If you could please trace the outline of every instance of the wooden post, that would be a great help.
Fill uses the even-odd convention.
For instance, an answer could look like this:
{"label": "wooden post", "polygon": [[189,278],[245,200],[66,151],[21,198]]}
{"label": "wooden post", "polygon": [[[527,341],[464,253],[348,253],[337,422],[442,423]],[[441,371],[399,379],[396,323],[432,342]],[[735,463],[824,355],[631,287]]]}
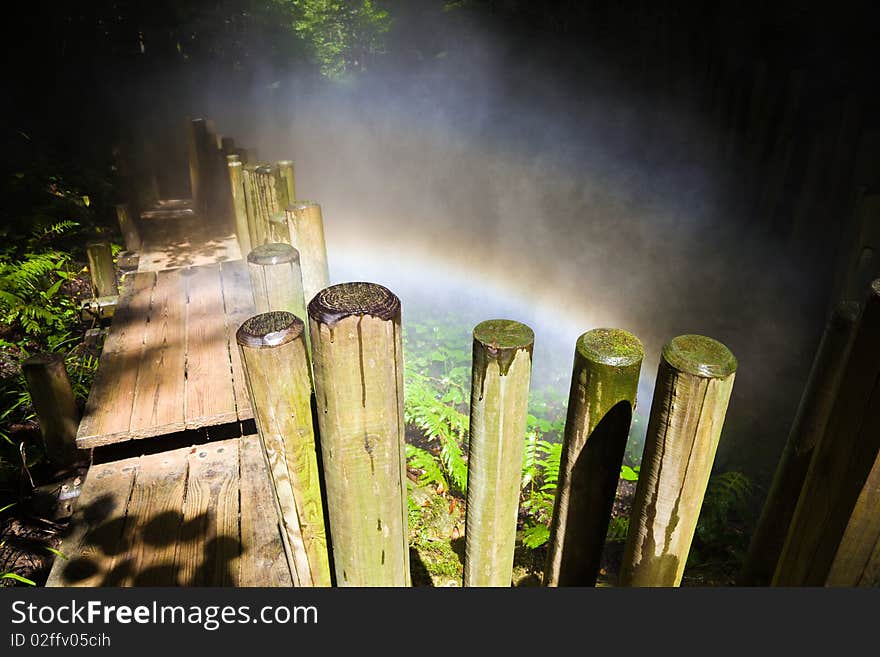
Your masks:
{"label": "wooden post", "polygon": [[206,187],[207,165],[204,159],[204,150],[203,145],[206,139],[207,127],[204,119],[195,119],[188,122],[187,138],[188,154],[192,200],[195,211],[199,213],[204,213],[206,200]]}
{"label": "wooden post", "polygon": [[234,216],[235,230],[242,255],[249,253],[253,247],[251,243],[247,209],[246,210],[245,193],[242,178],[242,164],[239,160],[239,155],[227,155],[227,163],[232,207]]}
{"label": "wooden post", "polygon": [[511,583],[523,456],[534,333],[528,326],[511,320],[488,320],[477,325],[473,332],[473,352],[465,543],[464,587],[508,587]]}
{"label": "wooden post", "polygon": [[109,243],[99,241],[88,242],[86,247],[90,274],[95,297],[116,296],[118,291],[115,272]]}
{"label": "wooden post", "polygon": [[287,207],[290,242],[300,254],[303,278],[303,288],[307,303],[321,290],[329,285],[329,273],[321,207],[317,203],[309,201],[300,201]]}
{"label": "wooden post", "polygon": [[546,586],[594,586],[598,571],[635,404],[644,349],[637,337],[620,329],[594,329],[580,336],[576,344],[565,431],[544,581]]}
{"label": "wooden post", "polygon": [[830,317],[817,351],[797,413],[754,534],[739,579],[739,584],[749,586],[766,586],[770,584],[806,477],[812,455],[825,434],[831,410],[838,391],[841,375],[851,344],[859,309],[855,303],[844,303],[837,307]]}
{"label": "wooden post", "polygon": [[69,466],[76,462],[79,454],[76,448],[76,435],[80,417],[62,354],[44,353],[30,357],[22,362],[22,371],[32,402],[40,423],[40,427],[47,457],[51,462],[59,466]]}
{"label": "wooden post", "polygon": [[[249,273],[257,312],[262,313],[273,311],[286,311],[305,321],[307,317],[302,285],[299,253],[292,246],[282,243],[270,243],[259,246],[249,253],[247,257]],[[311,354],[310,339],[307,331],[305,335],[307,350]]]}
{"label": "wooden post", "polygon": [[314,372],[316,402],[336,581],[339,586],[410,586],[407,516],[407,501],[403,406],[403,373],[400,300],[384,286],[361,282],[340,284],[321,290],[308,305]]}
{"label": "wooden post", "polygon": [[294,165],[292,161],[288,160],[282,160],[277,162],[277,167],[280,177],[283,182],[287,201],[282,207],[295,203],[296,199],[295,190],[295,182]]}
{"label": "wooden post", "polygon": [[239,328],[236,335],[256,423],[273,482],[282,521],[284,543],[297,586],[331,586],[331,580],[317,452],[311,408],[310,368],[305,346],[304,322],[289,312],[275,311],[250,317]]}
{"label": "wooden post", "polygon": [[803,488],[800,494],[772,582],[780,586],[820,586],[825,584],[848,524],[880,451],[880,388],[876,385],[880,377],[880,278],[871,284],[869,296],[857,324],[850,352],[842,373],[837,394],[828,421],[826,431],[814,452]]}
{"label": "wooden post", "polygon": [[242,167],[242,179],[249,234],[251,249],[266,242],[266,229],[261,210],[256,182],[256,167],[251,164],[247,164]]}
{"label": "wooden post", "polygon": [[880,510],[880,456],[878,456],[860,493],[843,535],[825,585],[829,586],[852,587],[858,586],[869,587],[880,586]]}
{"label": "wooden post", "polygon": [[136,252],[140,250],[141,246],[141,239],[135,219],[131,212],[128,204],[118,204],[115,206],[120,230],[122,236],[127,250],[131,252]]}
{"label": "wooden post", "polygon": [[676,586],[680,584],[708,482],[734,381],[737,361],[727,347],[711,338],[695,335],[683,335],[672,339],[662,350],[640,472],[620,574],[620,585],[625,586]]}

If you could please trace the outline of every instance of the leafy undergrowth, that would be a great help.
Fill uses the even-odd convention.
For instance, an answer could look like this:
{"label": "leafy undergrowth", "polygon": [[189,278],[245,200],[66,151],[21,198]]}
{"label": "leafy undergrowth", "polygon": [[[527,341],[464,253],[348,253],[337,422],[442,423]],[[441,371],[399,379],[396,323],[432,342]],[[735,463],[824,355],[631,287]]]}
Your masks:
{"label": "leafy undergrowth", "polygon": [[[84,404],[97,364],[101,346],[99,334],[86,339],[88,329],[98,327],[98,320],[80,315],[79,302],[92,296],[83,252],[87,240],[106,236],[107,230],[97,222],[99,214],[86,192],[56,176],[47,176],[37,168],[15,173],[1,183],[10,204],[3,209],[5,221],[0,226],[0,510],[0,585],[40,585],[45,579],[57,547],[58,522],[52,511],[44,507],[44,492],[62,484],[62,478],[82,475],[82,468],[58,469],[47,460],[30,396],[21,373],[20,362],[33,354],[49,352],[63,355],[75,396],[80,405]],[[101,196],[104,185],[95,182]]]}
{"label": "leafy undergrowth", "polygon": [[[432,312],[429,323],[409,320],[404,328],[405,372],[405,410],[409,483],[409,521],[413,584],[425,586],[460,586],[463,574],[470,380],[471,332],[462,318],[450,313],[442,317]],[[559,472],[566,402],[562,391],[546,385],[531,392],[526,431],[516,546],[511,584],[517,586],[541,585]],[[747,548],[747,536],[756,494],[746,474],[728,471],[711,477],[682,585],[731,585]],[[629,441],[611,515],[597,585],[614,586],[621,562],[639,473],[640,445]]]}

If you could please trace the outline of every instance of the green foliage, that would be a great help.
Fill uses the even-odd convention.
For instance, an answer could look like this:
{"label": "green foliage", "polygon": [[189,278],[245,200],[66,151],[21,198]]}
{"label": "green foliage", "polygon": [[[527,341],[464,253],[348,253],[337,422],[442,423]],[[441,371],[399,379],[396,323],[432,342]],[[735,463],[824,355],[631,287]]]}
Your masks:
{"label": "green foliage", "polygon": [[631,467],[624,464],[621,468],[620,478],[627,481],[637,481],[639,476],[639,466]]}
{"label": "green foliage", "polygon": [[17,574],[10,572],[5,573],[0,573],[0,579],[11,580],[19,582],[29,586],[36,586],[35,582],[27,578],[21,576]]}
{"label": "green foliage", "polygon": [[78,225],[71,221],[63,221],[47,227],[39,227],[32,232],[30,248],[18,259],[5,252],[0,252],[0,321],[14,328],[18,326],[24,334],[41,342],[49,348],[57,345],[59,333],[74,320],[76,312],[75,304],[69,296],[60,293],[62,285],[73,277],[70,268],[71,254],[49,246],[47,240],[61,235]]}
{"label": "green foliage", "polygon": [[629,518],[626,516],[618,516],[610,519],[606,535],[606,541],[616,543],[624,542],[626,539],[629,527]]}
{"label": "green foliage", "polygon": [[275,0],[291,13],[293,30],[311,47],[313,56],[323,75],[329,78],[339,78],[349,73],[367,68],[368,62],[384,50],[384,39],[391,26],[390,14],[372,0]]}
{"label": "green foliage", "polygon": [[699,577],[703,573],[710,573],[714,576],[725,576],[732,580],[744,558],[748,545],[746,528],[754,522],[754,502],[756,494],[755,488],[748,476],[740,472],[732,471],[713,475],[709,480],[687,565],[686,575]]}

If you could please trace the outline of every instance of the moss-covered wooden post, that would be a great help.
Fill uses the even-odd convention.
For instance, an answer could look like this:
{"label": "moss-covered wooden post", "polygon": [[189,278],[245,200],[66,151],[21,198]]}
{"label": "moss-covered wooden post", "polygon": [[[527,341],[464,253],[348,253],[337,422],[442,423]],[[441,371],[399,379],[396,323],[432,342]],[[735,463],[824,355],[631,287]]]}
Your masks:
{"label": "moss-covered wooden post", "polygon": [[90,275],[95,297],[113,296],[118,294],[115,272],[110,245],[106,242],[100,241],[88,242],[86,248]]}
{"label": "moss-covered wooden post", "polygon": [[119,227],[126,249],[131,252],[136,252],[140,250],[141,246],[141,238],[137,224],[128,204],[123,203],[115,206]]}
{"label": "moss-covered wooden post", "polygon": [[321,290],[308,305],[312,346],[315,392],[336,582],[340,586],[410,586],[407,520],[407,501],[403,406],[403,373],[400,300],[386,288],[369,282],[343,283]]}
{"label": "moss-covered wooden post", "polygon": [[738,583],[749,586],[765,586],[770,584],[806,477],[812,455],[826,430],[831,410],[839,388],[841,374],[849,352],[859,311],[858,304],[844,303],[833,310],[818,348],[804,392],[758,523],[752,538]]}
{"label": "moss-covered wooden post", "polygon": [[285,207],[296,202],[294,165],[292,161],[288,160],[280,160],[276,165],[280,176],[283,182],[287,201],[282,207]]}
{"label": "moss-covered wooden post", "polygon": [[236,335],[255,418],[281,514],[284,543],[297,586],[331,586],[331,579],[317,449],[311,409],[310,367],[305,347],[304,322],[289,312],[275,311],[250,317],[239,328]]}
{"label": "moss-covered wooden post", "polygon": [[880,452],[880,298],[880,278],[871,284],[869,295],[857,324],[850,352],[842,372],[838,390],[822,440],[816,447],[786,538],[772,582],[780,586],[820,586],[825,584],[851,517]]}
{"label": "moss-covered wooden post", "polygon": [[231,199],[230,200],[234,218],[235,230],[242,255],[246,255],[252,250],[251,237],[245,199],[245,192],[242,177],[242,164],[237,154],[227,155],[227,164]]}
{"label": "moss-covered wooden post", "polygon": [[321,207],[317,203],[309,201],[299,201],[287,207],[287,214],[290,242],[300,254],[303,277],[303,285],[306,302],[310,301],[316,293],[329,285],[329,273]]}
{"label": "moss-covered wooden post", "polygon": [[74,395],[62,355],[51,353],[44,353],[30,357],[22,362],[22,372],[39,422],[47,457],[51,462],[59,466],[68,466],[76,462],[78,457],[75,441],[80,417],[76,404]]}
{"label": "moss-covered wooden post", "polygon": [[547,586],[594,586],[596,580],[635,404],[644,349],[637,337],[620,329],[594,329],[580,336],[576,344],[560,468],[544,580]]}
{"label": "moss-covered wooden post", "polygon": [[[248,254],[247,259],[251,284],[257,312],[262,313],[273,311],[286,311],[305,319],[307,314],[303,293],[299,254],[292,246],[282,243],[269,243],[257,247]],[[307,348],[310,354],[310,339],[307,331],[305,337]]]}
{"label": "moss-covered wooden post", "polygon": [[499,319],[480,322],[473,331],[473,348],[465,542],[464,587],[508,587],[511,583],[521,479],[534,334],[529,327],[516,321]]}
{"label": "moss-covered wooden post", "polygon": [[711,338],[695,335],[683,335],[672,339],[662,350],[639,477],[619,579],[622,586],[678,586],[681,581],[712,467],[735,377],[737,360],[726,346]]}

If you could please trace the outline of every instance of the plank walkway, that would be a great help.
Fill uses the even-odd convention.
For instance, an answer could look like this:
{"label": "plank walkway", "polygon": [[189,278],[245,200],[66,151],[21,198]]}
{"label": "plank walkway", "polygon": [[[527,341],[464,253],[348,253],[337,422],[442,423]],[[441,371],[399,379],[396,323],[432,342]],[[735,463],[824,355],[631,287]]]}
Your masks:
{"label": "plank walkway", "polygon": [[91,468],[61,548],[67,559],[57,559],[46,586],[292,586],[292,581],[279,532],[277,510],[258,436],[251,435],[95,465]]}
{"label": "plank walkway", "polygon": [[[201,221],[186,201],[168,201],[142,215],[138,271],[126,274],[77,436],[78,448],[95,448],[96,461],[88,471],[76,509],[60,548],[66,559],[56,558],[46,586],[293,586],[279,530],[277,505],[258,436],[242,434],[242,423],[253,418],[234,332],[255,310],[247,270],[234,237],[221,228]],[[223,434],[227,439],[204,442],[206,436]],[[122,452],[125,457],[110,461],[106,456]]]}
{"label": "plank walkway", "polygon": [[109,335],[106,339],[96,375],[77,435],[77,447],[88,448],[129,440],[159,436],[184,430],[225,424],[253,418],[233,334],[241,322],[255,312],[245,262],[237,260],[220,263],[153,272],[137,272],[126,276]]}

